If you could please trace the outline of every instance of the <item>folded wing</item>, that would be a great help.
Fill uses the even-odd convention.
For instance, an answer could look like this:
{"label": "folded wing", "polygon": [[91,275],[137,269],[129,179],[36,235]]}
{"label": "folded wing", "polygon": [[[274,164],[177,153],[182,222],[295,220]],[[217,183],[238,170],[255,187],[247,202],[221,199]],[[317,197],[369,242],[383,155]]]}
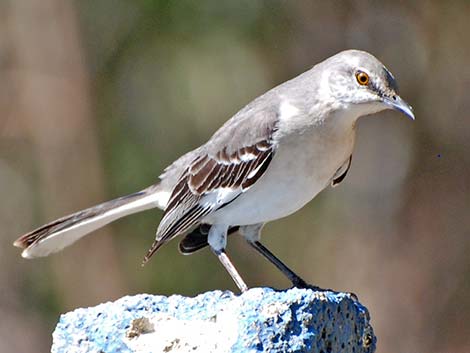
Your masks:
{"label": "folded wing", "polygon": [[267,141],[260,141],[251,146],[244,147],[228,155],[225,149],[218,152],[215,156],[203,155],[194,160],[182,176],[174,189],[157,232],[157,238],[145,258],[145,263],[159,247],[174,237],[189,230],[210,213],[225,206],[251,187],[265,172],[274,154],[273,145]]}
{"label": "folded wing", "polygon": [[[200,151],[199,157],[194,158],[182,174],[172,192],[162,220],[157,231],[156,239],[144,259],[144,264],[165,243],[180,234],[187,232],[199,224],[204,217],[233,201],[252,186],[266,171],[275,153],[276,145],[273,141],[273,136],[277,130],[277,113],[273,110],[252,111],[249,105],[244,110],[226,123]],[[246,124],[251,117],[251,124]]]}

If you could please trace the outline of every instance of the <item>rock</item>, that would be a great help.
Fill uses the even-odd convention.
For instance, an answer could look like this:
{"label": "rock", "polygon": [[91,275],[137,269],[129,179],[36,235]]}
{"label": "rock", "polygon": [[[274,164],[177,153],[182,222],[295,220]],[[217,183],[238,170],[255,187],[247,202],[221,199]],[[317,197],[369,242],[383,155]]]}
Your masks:
{"label": "rock", "polygon": [[201,294],[193,298],[174,295],[169,297],[144,294],[124,297],[114,302],[105,303],[91,308],[81,308],[62,315],[53,335],[52,353],[89,352],[277,352],[316,352],[321,353],[374,352],[376,340],[369,322],[368,310],[349,294],[330,292],[318,292],[308,289],[291,289],[280,292],[270,288],[253,288],[239,296],[227,291],[214,291]]}

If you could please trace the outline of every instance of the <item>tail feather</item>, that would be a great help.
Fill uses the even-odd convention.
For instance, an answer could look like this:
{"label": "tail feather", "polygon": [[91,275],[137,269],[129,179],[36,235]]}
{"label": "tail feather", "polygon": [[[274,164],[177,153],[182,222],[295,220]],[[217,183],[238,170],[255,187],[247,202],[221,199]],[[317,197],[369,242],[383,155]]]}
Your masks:
{"label": "tail feather", "polygon": [[113,221],[133,213],[156,207],[162,208],[166,201],[162,199],[167,198],[167,194],[157,189],[159,188],[154,186],[142,191],[126,196],[106,202],[61,218],[40,227],[22,236],[15,241],[13,245],[23,249],[22,256],[26,258],[42,257],[61,250],[89,233],[106,225]]}

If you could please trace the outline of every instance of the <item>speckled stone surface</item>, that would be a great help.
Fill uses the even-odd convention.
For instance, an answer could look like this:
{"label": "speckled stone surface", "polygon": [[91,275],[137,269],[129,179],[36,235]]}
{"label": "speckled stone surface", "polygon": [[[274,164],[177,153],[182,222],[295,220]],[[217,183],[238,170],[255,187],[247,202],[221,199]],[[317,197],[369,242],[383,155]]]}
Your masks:
{"label": "speckled stone surface", "polygon": [[62,315],[53,335],[52,353],[86,352],[270,352],[316,352],[320,353],[375,352],[376,340],[370,325],[368,310],[348,294],[328,292],[317,292],[307,289],[293,289],[278,291],[268,288],[254,288],[241,295],[220,291],[207,292],[192,298],[174,295],[169,297],[144,294],[124,297],[114,302],[105,303],[91,308],[82,308]]}

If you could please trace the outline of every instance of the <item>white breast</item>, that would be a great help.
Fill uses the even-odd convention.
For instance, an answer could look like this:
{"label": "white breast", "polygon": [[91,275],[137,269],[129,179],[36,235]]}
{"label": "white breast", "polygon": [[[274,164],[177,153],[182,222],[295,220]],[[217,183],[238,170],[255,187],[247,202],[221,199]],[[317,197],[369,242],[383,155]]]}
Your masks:
{"label": "white breast", "polygon": [[355,133],[352,124],[332,124],[333,119],[329,119],[331,123],[318,124],[301,135],[295,134],[285,137],[280,141],[278,149],[266,173],[252,187],[230,204],[212,214],[205,221],[212,223],[219,223],[231,225],[246,225],[266,222],[287,216],[298,210],[311,200],[322,190],[329,185],[335,173],[351,155],[353,149]]}

